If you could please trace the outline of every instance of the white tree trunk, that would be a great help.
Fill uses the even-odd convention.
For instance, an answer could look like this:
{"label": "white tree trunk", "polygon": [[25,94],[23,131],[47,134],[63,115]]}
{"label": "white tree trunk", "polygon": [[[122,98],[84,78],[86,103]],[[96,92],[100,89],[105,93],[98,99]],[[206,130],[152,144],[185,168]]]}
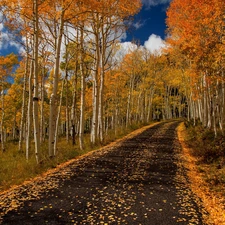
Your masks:
{"label": "white tree trunk", "polygon": [[66,81],[65,79],[66,85],[66,139],[68,144],[69,142],[69,127],[70,127],[69,123],[70,119],[69,121],[70,116],[69,113],[68,96],[68,75],[66,70],[66,79],[65,77]]}
{"label": "white tree trunk", "polygon": [[62,84],[62,88],[61,92],[59,105],[57,118],[56,120],[56,124],[54,138],[55,136],[54,147],[54,156],[55,156],[57,152],[58,136],[59,123],[60,119],[61,111],[62,101],[64,88],[65,82],[66,77],[64,80],[63,78]]}
{"label": "white tree trunk", "polygon": [[[71,119],[71,129],[72,135],[71,133],[72,137],[72,144],[75,145],[75,141],[76,129],[75,122],[76,124],[76,110],[77,94],[77,69],[78,65],[76,65],[76,70],[74,83],[73,98],[72,106]],[[76,64],[78,64],[77,62]]]}
{"label": "white tree trunk", "polygon": [[38,0],[34,0],[34,83],[33,102],[33,113],[34,131],[35,150],[35,152],[36,162],[39,163],[39,159],[40,141],[40,132],[39,127],[38,108],[38,65],[38,38],[39,34],[38,19]]}
{"label": "white tree trunk", "polygon": [[91,139],[91,143],[94,144],[95,144],[97,135],[98,121],[99,100],[99,83],[98,79],[99,79],[100,59],[100,49],[99,42],[100,38],[99,36],[98,29],[97,32],[95,34],[96,52],[95,61],[96,59],[95,66],[95,70],[93,74],[93,113],[92,120]]}
{"label": "white tree trunk", "polygon": [[25,118],[25,114],[26,98],[26,87],[27,79],[29,59],[28,56],[29,58],[28,53],[26,57],[26,62],[24,74],[23,92],[22,107],[21,117],[19,133],[19,151],[22,151],[23,134],[24,129],[22,128],[24,128]]}
{"label": "white tree trunk", "polygon": [[55,63],[54,70],[53,87],[53,91],[51,95],[50,102],[50,109],[49,128],[49,157],[51,157],[55,156],[54,149],[54,144],[57,137],[55,136],[56,132],[55,133],[56,128],[57,112],[57,98],[58,86],[59,74],[60,58],[61,46],[64,27],[64,9],[61,13],[60,22],[60,28],[58,36],[56,48]]}
{"label": "white tree trunk", "polygon": [[27,161],[29,158],[30,148],[31,138],[32,122],[32,90],[33,70],[33,61],[31,61],[30,66],[30,71],[28,83],[29,84],[28,91],[29,95],[28,99],[27,116],[26,135],[26,157]]}
{"label": "white tree trunk", "polygon": [[40,143],[43,143],[45,139],[45,126],[44,109],[44,105],[45,91],[44,86],[45,88],[45,68],[43,68],[42,71],[41,88],[41,98],[40,113],[41,113],[40,118]]}
{"label": "white tree trunk", "polygon": [[81,29],[80,43],[81,47],[81,63],[80,67],[81,75],[81,99],[80,112],[79,135],[79,141],[80,149],[83,150],[84,148],[84,138],[83,140],[84,132],[84,124],[85,120],[84,116],[85,104],[85,80],[84,63],[84,47],[83,43],[84,39],[83,34],[83,26]]}

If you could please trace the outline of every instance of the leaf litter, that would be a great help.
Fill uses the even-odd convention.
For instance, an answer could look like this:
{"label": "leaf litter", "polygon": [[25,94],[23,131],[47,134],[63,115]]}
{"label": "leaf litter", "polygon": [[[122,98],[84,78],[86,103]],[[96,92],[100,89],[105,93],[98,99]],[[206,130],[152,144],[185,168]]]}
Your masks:
{"label": "leaf litter", "polygon": [[23,224],[34,224],[34,220],[42,224],[119,224],[145,224],[147,225],[164,224],[168,225],[176,223],[183,224],[204,224],[202,217],[202,212],[200,202],[197,197],[193,194],[189,187],[185,169],[179,159],[181,150],[176,137],[176,128],[179,122],[171,122],[167,123],[161,123],[139,130],[122,140],[116,143],[75,160],[41,177],[6,192],[0,195],[2,222],[7,224],[19,224],[18,221],[23,221]]}

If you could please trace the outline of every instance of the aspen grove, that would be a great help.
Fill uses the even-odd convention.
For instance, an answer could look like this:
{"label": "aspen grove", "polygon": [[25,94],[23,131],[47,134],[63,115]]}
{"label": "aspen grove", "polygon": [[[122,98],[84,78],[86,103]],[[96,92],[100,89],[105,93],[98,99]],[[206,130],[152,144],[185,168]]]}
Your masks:
{"label": "aspen grove", "polygon": [[[105,137],[112,131],[115,135],[119,129],[139,123],[146,124],[154,120],[178,118],[185,117],[189,120],[200,121],[206,129],[213,129],[215,134],[224,131],[225,107],[224,57],[225,49],[225,4],[224,0],[173,0],[167,12],[168,37],[164,49],[157,53],[152,53],[142,46],[134,44],[135,48],[122,57],[117,56],[121,48],[120,40],[127,27],[128,22],[141,8],[141,0],[56,0],[52,1],[28,0],[0,0],[4,24],[23,47],[24,53],[17,58],[14,54],[0,57],[0,86],[1,90],[0,133],[2,151],[6,151],[7,141],[18,140],[18,152],[24,152],[28,161],[31,151],[35,151],[36,163],[41,161],[41,146],[48,141],[48,153],[50,158],[57,156],[59,137],[64,138],[74,146],[78,141],[81,150],[85,148],[84,135],[88,135],[93,146],[97,142],[103,142]],[[13,77],[14,82],[9,82],[8,77]],[[35,150],[30,149],[34,141]]]}

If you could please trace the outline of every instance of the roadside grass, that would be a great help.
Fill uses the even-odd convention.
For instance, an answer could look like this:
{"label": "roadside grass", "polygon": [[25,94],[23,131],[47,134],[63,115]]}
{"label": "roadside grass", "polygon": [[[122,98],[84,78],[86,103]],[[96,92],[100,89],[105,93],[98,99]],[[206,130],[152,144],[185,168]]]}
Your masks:
{"label": "roadside grass", "polygon": [[216,192],[220,192],[225,198],[225,136],[219,133],[217,137],[214,136],[214,132],[210,130],[203,128],[199,123],[197,126],[193,126],[190,122],[185,122],[186,129],[186,143],[191,150],[191,154],[197,159],[197,165],[198,171],[202,176],[206,182],[210,185],[211,190]]}
{"label": "roadside grass", "polygon": [[[184,166],[187,170],[187,173],[191,189],[201,200],[202,210],[202,215],[204,220],[204,224],[213,225],[220,225],[225,224],[225,192],[224,177],[225,167],[223,163],[224,157],[223,155],[224,151],[223,144],[219,145],[218,142],[220,143],[222,137],[214,138],[213,133],[202,128],[200,124],[194,127],[192,123],[186,122],[181,124],[178,128],[178,138],[182,147],[182,155]],[[211,154],[216,150],[217,150],[216,154]]]}
{"label": "roadside grass", "polygon": [[[49,158],[48,153],[48,139],[43,143],[40,150],[40,163],[37,165],[34,152],[34,143],[31,143],[31,149],[28,162],[26,159],[25,154],[25,150],[21,152],[18,152],[18,142],[10,142],[6,143],[6,152],[0,152],[0,192],[6,190],[15,185],[22,184],[24,181],[29,180],[37,176],[42,174],[48,170],[56,167],[60,164],[66,162],[71,159],[75,158],[106,145],[116,140],[125,136],[131,132],[148,124],[134,124],[126,128],[124,127],[118,128],[116,135],[115,131],[109,130],[103,142],[103,143],[98,142],[93,146],[90,141],[90,137],[87,133],[84,138],[85,147],[84,150],[80,150],[78,141],[78,137],[76,137],[76,144],[72,145],[71,141],[67,142],[65,137],[60,137],[58,143],[57,155],[53,158]],[[22,147],[25,149],[25,146]]]}

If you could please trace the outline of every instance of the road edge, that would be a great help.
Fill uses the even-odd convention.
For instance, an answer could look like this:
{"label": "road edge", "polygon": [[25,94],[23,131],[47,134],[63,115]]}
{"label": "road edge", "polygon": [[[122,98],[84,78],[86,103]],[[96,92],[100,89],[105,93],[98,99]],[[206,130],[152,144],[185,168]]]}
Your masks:
{"label": "road edge", "polygon": [[225,224],[225,218],[224,207],[221,203],[219,196],[217,196],[210,191],[210,187],[209,186],[203,179],[201,175],[198,171],[197,164],[196,166],[197,159],[191,155],[191,149],[186,145],[185,140],[185,131],[186,129],[183,121],[178,127],[177,130],[178,139],[181,145],[184,161],[184,165],[186,169],[187,167],[187,174],[190,181],[191,188],[194,193],[201,199],[203,206],[206,210],[208,214],[203,215],[204,222],[209,225],[220,225]]}

